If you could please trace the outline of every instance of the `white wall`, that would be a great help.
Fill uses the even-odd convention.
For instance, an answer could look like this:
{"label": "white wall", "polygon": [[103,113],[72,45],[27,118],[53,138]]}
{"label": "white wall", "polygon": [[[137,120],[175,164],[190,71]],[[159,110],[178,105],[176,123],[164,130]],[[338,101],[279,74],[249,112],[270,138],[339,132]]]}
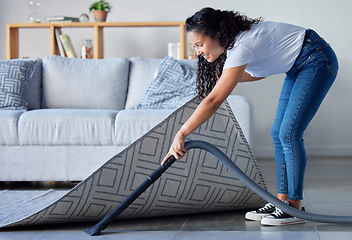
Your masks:
{"label": "white wall", "polygon": [[[352,31],[349,25],[349,19],[352,3],[347,0],[298,0],[294,1],[276,0],[250,0],[244,1],[222,0],[217,1],[207,0],[136,0],[132,1],[110,0],[114,8],[108,17],[108,21],[183,21],[196,11],[206,6],[223,9],[237,10],[251,17],[261,16],[268,20],[287,22],[314,29],[328,41],[336,51],[340,65],[340,71],[336,81],[316,116],[306,131],[305,140],[308,155],[352,155],[352,131],[351,127],[352,111],[350,105],[352,101],[352,95],[348,93],[352,88],[352,82],[350,78],[352,74],[351,46]],[[244,95],[252,101],[254,107],[253,138],[252,145],[254,153],[257,157],[273,156],[273,150],[270,132],[278,98],[283,81],[284,75],[276,75],[255,83],[242,83],[235,89],[234,93]],[[121,29],[112,28],[104,30],[105,44],[105,57],[126,57],[137,56],[161,58],[167,54],[167,42],[178,40],[178,29],[174,28],[157,29],[153,28]],[[0,59],[6,58],[6,23],[15,23],[26,22],[30,11],[26,0],[0,0]],[[49,52],[49,34],[47,30],[32,30],[20,31],[20,57],[27,56],[45,57]],[[41,0],[42,6],[37,12],[42,16],[59,15],[78,16],[82,13],[87,11],[89,4],[93,1],[79,0]],[[82,29],[64,29],[73,39],[75,47],[80,47],[80,38],[92,38],[93,34],[92,30]]]}

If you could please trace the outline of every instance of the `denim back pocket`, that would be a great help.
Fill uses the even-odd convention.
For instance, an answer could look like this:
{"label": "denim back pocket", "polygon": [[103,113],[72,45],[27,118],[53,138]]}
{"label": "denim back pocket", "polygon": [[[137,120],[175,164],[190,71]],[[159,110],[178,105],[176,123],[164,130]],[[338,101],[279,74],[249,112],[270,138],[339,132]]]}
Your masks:
{"label": "denim back pocket", "polygon": [[331,47],[328,43],[325,43],[325,44],[317,46],[316,48],[317,52],[319,52],[321,56],[324,60],[328,71],[333,75],[336,76],[338,72],[338,61],[335,53]]}

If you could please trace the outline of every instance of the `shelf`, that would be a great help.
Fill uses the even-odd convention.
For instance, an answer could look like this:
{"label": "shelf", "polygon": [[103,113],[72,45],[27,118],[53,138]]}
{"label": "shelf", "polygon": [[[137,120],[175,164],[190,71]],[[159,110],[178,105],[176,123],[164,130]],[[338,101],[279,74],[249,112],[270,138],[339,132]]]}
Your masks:
{"label": "shelf", "polygon": [[19,57],[19,28],[50,28],[50,55],[59,55],[59,51],[56,43],[55,32],[55,28],[94,28],[94,58],[104,58],[104,47],[103,40],[104,38],[103,29],[107,27],[179,27],[180,57],[184,60],[187,56],[185,24],[184,22],[169,22],[106,22],[84,23],[77,22],[71,23],[21,23],[7,24],[7,59],[13,59]]}

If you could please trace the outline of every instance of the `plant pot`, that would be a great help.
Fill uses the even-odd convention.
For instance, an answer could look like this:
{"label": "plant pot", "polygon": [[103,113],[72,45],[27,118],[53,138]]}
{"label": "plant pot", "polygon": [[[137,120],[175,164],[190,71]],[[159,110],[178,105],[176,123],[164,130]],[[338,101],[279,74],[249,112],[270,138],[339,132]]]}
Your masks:
{"label": "plant pot", "polygon": [[107,17],[108,12],[107,11],[99,10],[95,10],[93,11],[93,15],[94,17],[96,22],[105,22]]}

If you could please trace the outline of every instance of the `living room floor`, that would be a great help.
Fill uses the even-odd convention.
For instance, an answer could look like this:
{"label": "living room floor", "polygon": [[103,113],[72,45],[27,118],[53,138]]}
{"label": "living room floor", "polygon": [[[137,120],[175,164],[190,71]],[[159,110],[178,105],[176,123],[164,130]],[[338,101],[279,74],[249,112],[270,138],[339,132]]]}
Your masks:
{"label": "living room floor", "polygon": [[[15,228],[0,230],[0,240],[10,239],[15,240],[66,240],[97,239],[150,240],[170,240],[219,239],[223,240],[230,239],[282,239],[319,240],[338,239],[352,239],[352,224],[332,224],[309,222],[303,224],[280,227],[271,227],[263,226],[258,222],[244,220],[245,211],[231,211],[226,212],[188,215],[146,219],[123,220],[114,222],[103,231],[101,236],[91,237],[82,231],[94,225],[90,223]],[[338,158],[332,157],[309,157],[305,180],[305,194],[303,203],[307,211],[322,214],[352,216],[352,173],[352,158],[342,157]],[[275,193],[275,184],[274,159],[256,159],[263,174],[269,191]],[[21,190],[31,190],[32,186],[6,185],[0,185],[0,190],[6,189]],[[38,186],[34,187],[37,191]]]}

